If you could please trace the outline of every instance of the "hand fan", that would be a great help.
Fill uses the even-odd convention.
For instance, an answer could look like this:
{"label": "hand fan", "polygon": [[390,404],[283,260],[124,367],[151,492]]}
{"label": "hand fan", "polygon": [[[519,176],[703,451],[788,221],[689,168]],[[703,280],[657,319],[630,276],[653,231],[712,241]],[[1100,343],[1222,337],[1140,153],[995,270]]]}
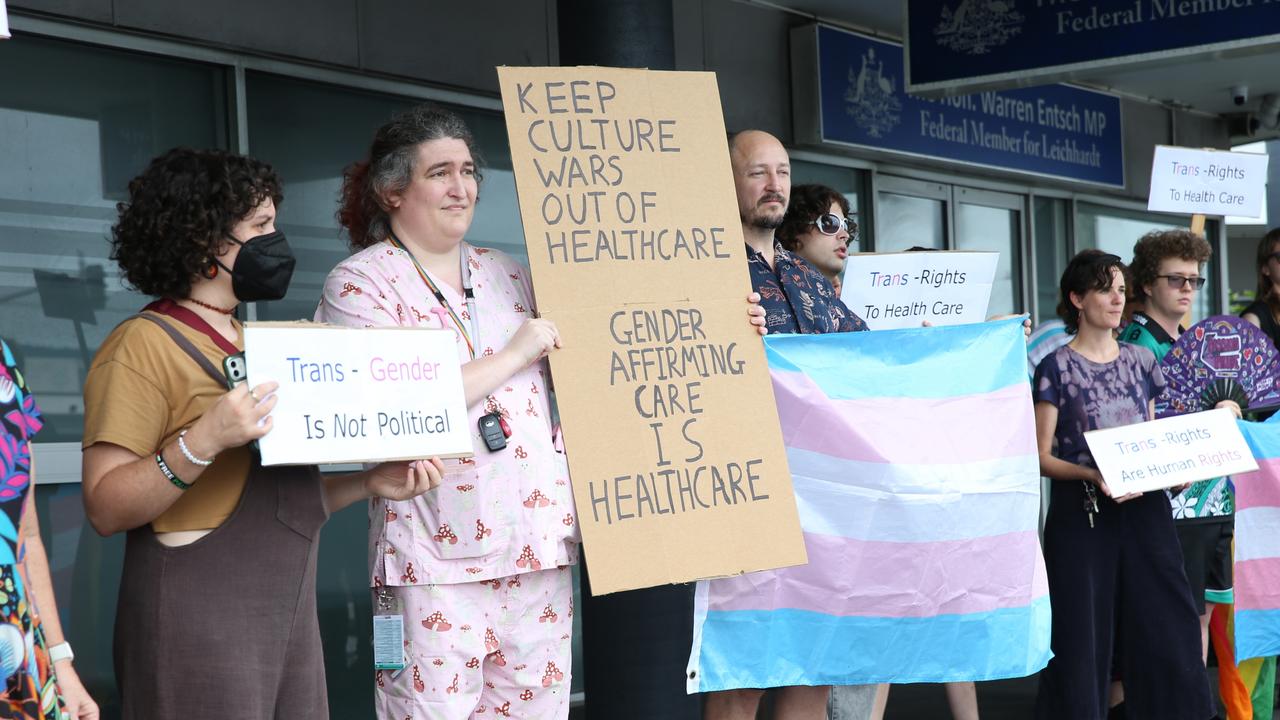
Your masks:
{"label": "hand fan", "polygon": [[1156,402],[1157,418],[1209,409],[1222,400],[1230,399],[1247,408],[1280,401],[1280,354],[1267,336],[1254,326],[1234,316],[1216,316],[1202,320],[1183,333],[1159,363],[1167,384],[1165,392]]}

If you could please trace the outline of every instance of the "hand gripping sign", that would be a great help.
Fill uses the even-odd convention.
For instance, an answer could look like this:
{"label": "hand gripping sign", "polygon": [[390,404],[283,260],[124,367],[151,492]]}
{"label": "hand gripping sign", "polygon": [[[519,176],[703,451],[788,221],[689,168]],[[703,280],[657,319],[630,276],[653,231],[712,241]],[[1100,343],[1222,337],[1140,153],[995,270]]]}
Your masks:
{"label": "hand gripping sign", "polygon": [[343,328],[305,323],[248,323],[245,328],[245,354],[251,387],[267,381],[279,382],[278,403],[272,413],[273,429],[259,441],[263,465],[286,465],[418,459],[426,457],[465,457],[473,454],[472,431],[463,394],[460,364],[452,331],[411,328]]}

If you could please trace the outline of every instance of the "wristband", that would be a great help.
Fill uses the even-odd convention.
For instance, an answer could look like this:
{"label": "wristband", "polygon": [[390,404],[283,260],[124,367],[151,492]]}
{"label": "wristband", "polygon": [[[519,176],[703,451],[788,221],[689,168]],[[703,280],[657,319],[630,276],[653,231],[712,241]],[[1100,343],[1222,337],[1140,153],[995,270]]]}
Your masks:
{"label": "wristband", "polygon": [[74,660],[74,653],[69,643],[64,641],[64,642],[48,647],[47,651],[49,659],[50,665],[52,665],[63,660],[71,661]]}
{"label": "wristband", "polygon": [[194,465],[206,467],[213,463],[213,459],[207,460],[199,459],[191,451],[185,442],[184,436],[188,433],[185,429],[179,433],[178,440],[179,449],[187,460]]}
{"label": "wristband", "polygon": [[175,475],[164,460],[160,453],[156,452],[155,458],[157,465],[166,478],[175,486],[184,491],[190,488],[191,485],[183,481]]}

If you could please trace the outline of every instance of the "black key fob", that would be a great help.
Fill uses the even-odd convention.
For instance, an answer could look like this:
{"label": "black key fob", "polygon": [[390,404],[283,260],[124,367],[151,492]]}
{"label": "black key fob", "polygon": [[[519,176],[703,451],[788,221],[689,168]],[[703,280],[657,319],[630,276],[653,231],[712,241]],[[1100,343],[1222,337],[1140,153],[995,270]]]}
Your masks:
{"label": "black key fob", "polygon": [[479,417],[478,428],[487,448],[491,451],[503,450],[507,445],[507,439],[502,427],[501,418],[497,413],[490,413]]}

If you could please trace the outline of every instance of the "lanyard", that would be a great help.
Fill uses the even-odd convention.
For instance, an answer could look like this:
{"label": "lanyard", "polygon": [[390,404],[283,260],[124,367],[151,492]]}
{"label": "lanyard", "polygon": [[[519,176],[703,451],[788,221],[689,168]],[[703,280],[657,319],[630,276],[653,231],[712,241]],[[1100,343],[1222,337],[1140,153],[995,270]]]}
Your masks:
{"label": "lanyard", "polygon": [[205,335],[217,345],[221,350],[229,355],[234,355],[241,352],[237,347],[205,322],[199,315],[168,298],[163,298],[147,305],[142,311],[149,311],[174,318]]}
{"label": "lanyard", "polygon": [[477,316],[474,293],[470,280],[470,271],[467,265],[465,251],[460,247],[460,268],[464,295],[471,326],[469,331],[440,289],[431,279],[417,259],[398,238],[392,230],[387,241],[402,251],[409,257],[423,282],[436,298],[441,307],[445,310],[466,344],[470,355],[473,360],[477,357],[473,337],[478,338]]}

